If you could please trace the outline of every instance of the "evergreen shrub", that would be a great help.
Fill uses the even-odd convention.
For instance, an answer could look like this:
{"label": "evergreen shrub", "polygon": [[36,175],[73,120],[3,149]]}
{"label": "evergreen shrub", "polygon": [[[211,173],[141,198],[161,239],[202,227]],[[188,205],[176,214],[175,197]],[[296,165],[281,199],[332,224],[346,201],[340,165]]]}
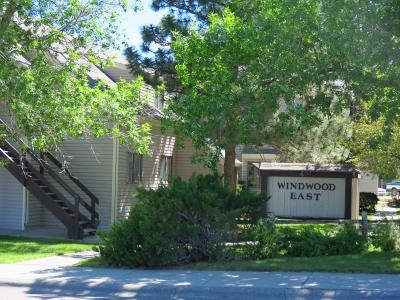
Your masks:
{"label": "evergreen shrub", "polygon": [[100,254],[110,265],[123,266],[141,266],[152,267],[203,261],[211,261],[231,258],[231,248],[225,246],[227,241],[235,241],[237,234],[237,224],[239,219],[245,219],[249,222],[254,222],[260,218],[262,212],[259,207],[267,200],[261,196],[244,191],[237,194],[224,187],[217,175],[194,175],[186,182],[177,177],[171,179],[169,186],[162,186],[155,190],[148,190],[144,188],[139,188],[136,197],[138,203],[133,206],[128,219],[115,224],[109,232],[101,235],[104,242],[100,247]]}
{"label": "evergreen shrub", "polygon": [[359,195],[360,201],[359,208],[360,212],[365,211],[373,213],[377,212],[376,211],[376,206],[379,200],[377,195],[373,193],[367,192],[361,192]]}

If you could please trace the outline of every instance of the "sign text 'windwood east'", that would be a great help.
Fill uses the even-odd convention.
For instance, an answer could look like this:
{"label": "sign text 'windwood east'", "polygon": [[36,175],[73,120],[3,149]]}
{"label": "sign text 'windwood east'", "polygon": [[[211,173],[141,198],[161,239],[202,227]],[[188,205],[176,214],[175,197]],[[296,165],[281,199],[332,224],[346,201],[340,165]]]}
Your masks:
{"label": "sign text 'windwood east'", "polygon": [[330,192],[335,191],[336,185],[332,183],[322,183],[314,182],[316,183],[288,182],[277,182],[279,190],[286,190],[290,191],[290,199],[293,200],[316,200],[316,201],[320,200],[323,192]]}

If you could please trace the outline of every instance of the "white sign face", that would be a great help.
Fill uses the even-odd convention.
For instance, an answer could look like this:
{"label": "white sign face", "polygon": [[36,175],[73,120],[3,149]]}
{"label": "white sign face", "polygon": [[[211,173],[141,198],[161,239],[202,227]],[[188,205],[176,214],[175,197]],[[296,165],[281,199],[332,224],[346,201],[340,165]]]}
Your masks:
{"label": "white sign face", "polygon": [[291,177],[269,176],[267,184],[267,194],[270,198],[267,203],[267,211],[278,216],[301,217],[326,218],[345,218],[345,178],[328,178],[306,177]]}

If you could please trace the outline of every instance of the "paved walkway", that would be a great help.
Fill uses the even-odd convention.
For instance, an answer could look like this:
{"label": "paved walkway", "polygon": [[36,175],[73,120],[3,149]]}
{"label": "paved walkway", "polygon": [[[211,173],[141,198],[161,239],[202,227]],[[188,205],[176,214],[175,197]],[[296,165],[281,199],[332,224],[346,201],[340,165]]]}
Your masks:
{"label": "paved walkway", "polygon": [[386,196],[384,197],[380,197],[378,204],[376,208],[377,208],[376,212],[372,218],[372,220],[380,220],[383,218],[385,218],[389,220],[399,220],[400,216],[397,214],[400,209],[400,208],[395,207],[391,207],[388,205],[391,200],[391,197]]}
{"label": "paved walkway", "polygon": [[0,264],[0,299],[153,299],[178,299],[182,300],[197,299],[349,299],[400,299],[400,275],[363,274],[297,272],[253,272],[162,270],[121,269],[76,267],[72,266],[82,259],[94,256],[94,252],[82,252],[82,253],[52,257],[14,264]]}

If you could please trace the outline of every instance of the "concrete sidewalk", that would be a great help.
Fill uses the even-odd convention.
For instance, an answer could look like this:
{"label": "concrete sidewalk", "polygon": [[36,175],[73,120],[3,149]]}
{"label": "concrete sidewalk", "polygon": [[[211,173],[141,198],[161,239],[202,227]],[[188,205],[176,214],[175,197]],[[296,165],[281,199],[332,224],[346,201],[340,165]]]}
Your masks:
{"label": "concrete sidewalk", "polygon": [[150,270],[73,267],[78,261],[96,255],[92,251],[83,253],[53,257],[14,264],[0,264],[0,299],[155,299],[253,299],[400,299],[400,275],[366,274],[336,273],[282,272],[189,271],[185,270]]}

